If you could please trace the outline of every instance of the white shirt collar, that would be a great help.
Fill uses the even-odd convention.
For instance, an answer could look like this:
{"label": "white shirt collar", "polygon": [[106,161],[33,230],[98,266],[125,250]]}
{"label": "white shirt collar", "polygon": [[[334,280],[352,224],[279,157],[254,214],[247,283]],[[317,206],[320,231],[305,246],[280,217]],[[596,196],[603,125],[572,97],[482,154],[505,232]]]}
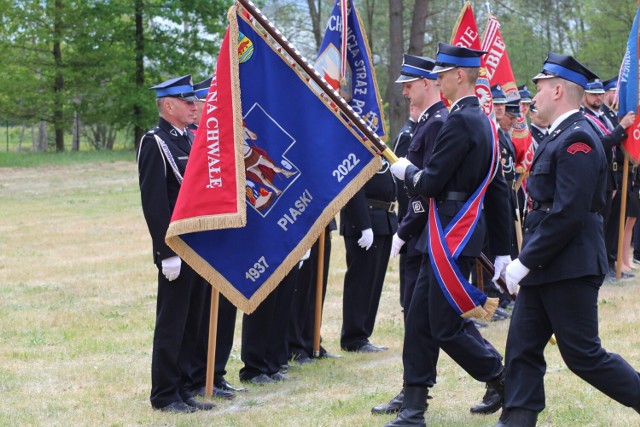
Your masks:
{"label": "white shirt collar", "polygon": [[573,109],[571,110],[566,112],[560,116],[553,122],[549,128],[549,134],[551,134],[566,118],[575,113],[579,111],[578,109]]}

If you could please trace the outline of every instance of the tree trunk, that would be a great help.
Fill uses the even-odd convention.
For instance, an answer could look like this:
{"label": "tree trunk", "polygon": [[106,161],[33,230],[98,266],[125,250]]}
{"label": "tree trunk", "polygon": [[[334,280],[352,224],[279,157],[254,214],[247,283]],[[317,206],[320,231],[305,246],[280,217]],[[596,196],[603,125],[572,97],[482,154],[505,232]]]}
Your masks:
{"label": "tree trunk", "polygon": [[47,123],[44,121],[40,121],[37,136],[36,140],[35,138],[36,145],[35,147],[37,152],[44,152],[48,151]]}
{"label": "tree trunk", "polygon": [[426,21],[428,14],[428,10],[429,0],[415,0],[410,31],[409,48],[407,53],[414,55],[422,55],[424,46],[424,42],[426,27]]}
{"label": "tree trunk", "polygon": [[54,80],[54,94],[53,117],[53,121],[55,133],[55,139],[56,151],[60,152],[64,151],[64,135],[63,98],[62,93],[64,85],[64,81],[62,71],[63,64],[62,63],[61,45],[62,35],[62,0],[55,0],[54,18],[53,51],[55,75]]}
{"label": "tree trunk", "polygon": [[[145,45],[144,40],[143,15],[143,9],[144,5],[143,0],[135,0],[134,9],[135,7],[135,79],[136,93],[143,93],[144,89],[144,49]],[[142,138],[144,133],[141,124],[143,120],[143,111],[139,99],[135,101],[133,108],[134,138],[134,146],[137,152],[138,145]]]}
{"label": "tree trunk", "polygon": [[401,85],[394,83],[401,67],[404,49],[403,22],[403,0],[389,0],[389,67],[388,72],[387,95],[386,97],[389,103],[388,120],[389,118],[389,141],[392,141],[406,120],[408,113],[402,94]]}
{"label": "tree trunk", "polygon": [[72,133],[72,151],[79,151],[80,137],[80,120],[79,115],[77,111],[74,111],[74,117]]}
{"label": "tree trunk", "polygon": [[20,135],[18,143],[18,152],[22,152],[22,145],[24,140],[26,128],[26,124],[23,124],[21,127]]}
{"label": "tree trunk", "polygon": [[314,0],[307,0],[308,4],[309,12],[311,18],[313,34],[315,39],[316,45],[316,52],[318,51],[321,45],[322,40],[323,36],[321,24],[321,0],[317,0],[317,6]]}

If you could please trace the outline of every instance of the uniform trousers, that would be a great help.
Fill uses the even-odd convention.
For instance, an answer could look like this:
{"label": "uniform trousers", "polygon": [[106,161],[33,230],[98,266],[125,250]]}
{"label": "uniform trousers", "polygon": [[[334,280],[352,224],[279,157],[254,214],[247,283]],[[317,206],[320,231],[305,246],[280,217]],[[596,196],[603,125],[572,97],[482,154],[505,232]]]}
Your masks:
{"label": "uniform trousers", "polygon": [[374,235],[374,240],[368,251],[358,246],[359,237],[351,236],[344,236],[346,251],[347,270],[344,279],[343,306],[343,320],[341,334],[341,348],[352,351],[356,350],[369,342],[369,338],[373,332],[382,289],[388,264],[392,240],[392,235]]}
{"label": "uniform trousers", "polygon": [[291,296],[298,272],[298,267],[294,265],[293,269],[256,309],[253,313],[243,315],[241,358],[244,364],[239,373],[240,380],[247,381],[261,374],[272,375],[281,370],[282,364],[286,363],[288,353],[286,349],[287,331],[291,305]]}
{"label": "uniform trousers", "polygon": [[[405,289],[404,287],[402,306],[404,309],[404,320],[406,320],[413,295],[423,260],[422,254],[417,255],[405,255],[405,265],[401,273],[404,277]],[[415,244],[415,239],[411,239],[407,244]]]}
{"label": "uniform trousers", "polygon": [[[316,283],[318,270],[318,257],[319,245],[317,241],[311,248],[310,258],[304,262],[295,285],[293,293],[293,299],[289,324],[288,342],[289,346],[289,359],[313,357],[313,351],[315,328]],[[330,231],[325,231],[324,254],[323,285],[322,295],[323,301],[326,293],[331,247],[331,236]]]}
{"label": "uniform trousers", "polygon": [[[495,379],[502,370],[502,357],[492,345],[484,339],[471,321],[461,318],[448,303],[435,277],[429,258],[425,256],[411,301],[405,325],[405,333],[403,355],[405,386],[430,387],[436,383],[436,367],[440,348],[446,352],[457,364],[478,381],[487,382]],[[464,277],[468,277],[473,258],[459,257],[460,269]]]}
{"label": "uniform trousers", "polygon": [[506,365],[505,408],[517,408],[540,412],[545,408],[545,398],[543,378],[546,370],[544,350],[553,332],[556,337],[558,348],[563,359],[572,372],[611,398],[627,406],[640,406],[640,374],[620,356],[603,350],[598,333],[598,319],[597,304],[599,288],[604,277],[589,277],[552,282],[541,285],[521,287],[511,319],[506,349]]}
{"label": "uniform trousers", "polygon": [[[214,383],[220,383],[226,374],[226,367],[232,348],[233,344],[237,310],[235,306],[225,297],[219,293],[217,328],[217,334],[215,356]],[[211,300],[212,286],[206,283],[207,287],[204,297],[201,302],[203,315],[202,322],[198,338],[197,356],[194,363],[194,368],[192,376],[193,382],[190,389],[194,390],[205,386],[206,382],[206,375],[209,331]]]}
{"label": "uniform trousers", "polygon": [[183,261],[180,274],[174,281],[169,282],[162,273],[158,271],[158,285],[156,315],[151,368],[152,386],[150,398],[151,403],[154,408],[161,408],[174,402],[187,399],[192,396],[185,386],[193,382],[192,376],[197,352],[198,339],[203,315],[201,303],[209,285]]}

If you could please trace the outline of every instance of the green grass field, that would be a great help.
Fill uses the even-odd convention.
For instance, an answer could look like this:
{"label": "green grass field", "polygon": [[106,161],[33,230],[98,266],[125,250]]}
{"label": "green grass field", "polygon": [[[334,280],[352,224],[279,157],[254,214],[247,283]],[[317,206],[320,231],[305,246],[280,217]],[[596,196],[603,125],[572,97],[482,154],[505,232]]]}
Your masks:
{"label": "green grass field", "polygon": [[[344,244],[335,232],[323,329],[324,347],[343,358],[324,360],[289,371],[295,380],[275,385],[255,386],[232,401],[219,401],[215,410],[187,415],[171,415],[152,410],[149,403],[151,349],[155,307],[155,268],[152,263],[150,240],[142,214],[133,152],[77,155],[49,155],[17,162],[0,154],[0,397],[0,426],[381,426],[393,417],[372,417],[370,408],[395,396],[401,385],[402,315],[399,308],[397,259],[391,261],[372,342],[389,346],[390,350],[377,354],[343,354],[339,348],[342,279],[345,271]],[[557,348],[550,345],[546,351],[548,370],[546,378],[547,408],[539,417],[540,426],[640,426],[640,415],[608,398],[574,376],[561,361]],[[473,416],[468,409],[484,394],[484,384],[477,383],[442,353],[438,368],[438,383],[433,389],[426,422],[433,426],[494,426],[499,415]],[[600,327],[603,344],[610,351],[621,353],[633,366],[640,367],[640,337],[638,333],[640,301],[640,281],[631,280],[603,286],[600,296]],[[482,332],[499,350],[504,351],[508,321],[493,323]],[[228,369],[228,381],[238,384],[240,323]]]}

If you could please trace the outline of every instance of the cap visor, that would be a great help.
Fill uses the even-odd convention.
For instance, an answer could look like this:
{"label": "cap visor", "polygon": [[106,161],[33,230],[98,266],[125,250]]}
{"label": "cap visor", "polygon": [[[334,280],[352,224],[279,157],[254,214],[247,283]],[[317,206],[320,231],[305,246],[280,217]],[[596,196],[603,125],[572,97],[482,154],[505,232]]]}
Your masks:
{"label": "cap visor", "polygon": [[436,65],[432,71],[431,72],[432,74],[436,74],[448,71],[455,68],[454,66],[444,66]]}
{"label": "cap visor", "polygon": [[395,82],[396,83],[401,83],[414,81],[419,80],[419,78],[411,76],[401,75],[400,75]]}
{"label": "cap visor", "polygon": [[545,74],[544,73],[540,73],[531,79],[533,83],[536,83],[538,79],[539,80],[544,79],[557,78],[557,76]]}
{"label": "cap visor", "polygon": [[605,92],[605,91],[601,89],[598,89],[594,90],[585,90],[585,93],[596,94],[604,94]]}

